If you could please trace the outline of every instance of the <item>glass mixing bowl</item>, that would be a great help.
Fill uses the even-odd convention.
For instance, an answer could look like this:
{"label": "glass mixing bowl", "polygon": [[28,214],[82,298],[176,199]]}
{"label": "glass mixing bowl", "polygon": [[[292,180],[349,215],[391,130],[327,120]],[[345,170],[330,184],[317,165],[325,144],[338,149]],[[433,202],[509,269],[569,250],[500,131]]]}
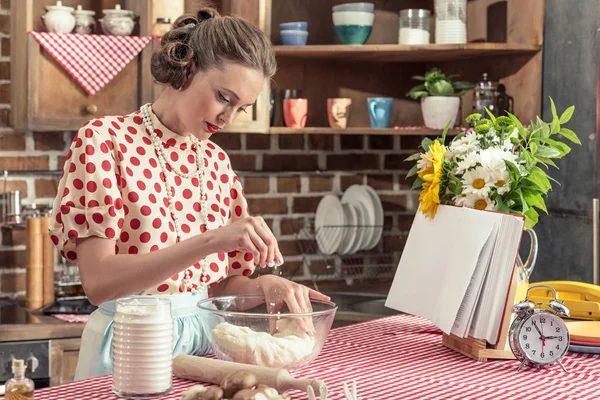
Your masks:
{"label": "glass mixing bowl", "polygon": [[[291,313],[285,304],[278,313],[268,313],[264,297],[260,296],[223,296],[203,300],[196,304],[204,315],[204,321],[209,326],[207,330],[214,354],[222,360],[276,368],[283,368],[292,371],[306,366],[318,356],[328,335],[334,319],[337,307],[333,302],[311,300],[313,312]],[[312,324],[314,328],[314,334],[307,333],[305,327]]]}

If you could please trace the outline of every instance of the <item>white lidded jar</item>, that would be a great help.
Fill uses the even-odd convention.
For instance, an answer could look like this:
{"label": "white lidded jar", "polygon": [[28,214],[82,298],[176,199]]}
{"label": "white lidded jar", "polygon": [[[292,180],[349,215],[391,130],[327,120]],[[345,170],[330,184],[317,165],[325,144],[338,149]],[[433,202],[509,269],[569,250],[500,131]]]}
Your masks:
{"label": "white lidded jar", "polygon": [[94,32],[95,24],[95,18],[94,20],[95,11],[89,10],[83,10],[81,5],[78,5],[76,10],[73,13],[76,22],[75,27],[75,33],[82,34],[91,34]]}
{"label": "white lidded jar", "polygon": [[45,7],[46,13],[41,16],[42,23],[48,32],[57,33],[69,33],[75,28],[75,19],[72,13],[74,9],[71,7],[62,6],[62,1],[57,1],[56,5]]}
{"label": "white lidded jar", "polygon": [[113,326],[113,343],[112,347],[113,365],[112,390],[118,397],[133,398],[147,398],[161,396],[171,391],[172,387],[173,320],[171,312],[171,305],[168,299],[144,296],[126,298],[117,300]]}

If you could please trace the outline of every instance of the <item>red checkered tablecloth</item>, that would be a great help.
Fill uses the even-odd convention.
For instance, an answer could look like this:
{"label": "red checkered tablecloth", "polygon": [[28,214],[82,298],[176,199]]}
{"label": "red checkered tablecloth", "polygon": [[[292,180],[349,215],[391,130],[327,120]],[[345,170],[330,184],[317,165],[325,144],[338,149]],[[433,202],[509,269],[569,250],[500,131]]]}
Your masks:
{"label": "red checkered tablecloth", "polygon": [[133,58],[139,54],[153,37],[96,35],[65,34],[44,32],[29,32],[39,43],[82,87],[90,95],[94,95],[115,77]]}
{"label": "red checkered tablecloth", "polygon": [[72,323],[87,323],[88,319],[89,319],[89,315],[85,314],[54,314],[51,316],[62,321]]}
{"label": "red checkered tablecloth", "polygon": [[[328,399],[344,400],[342,384],[356,379],[360,400],[441,399],[537,399],[600,399],[600,357],[591,355],[574,353],[568,353],[563,362],[569,373],[565,373],[556,365],[545,370],[523,369],[517,372],[519,364],[516,360],[506,361],[476,362],[442,346],[441,332],[429,322],[415,316],[399,315],[332,330],[320,355],[312,364],[293,374],[296,378],[320,378],[326,382],[330,392]],[[111,376],[106,376],[35,391],[35,400],[64,399],[106,400],[118,399],[111,391]],[[165,399],[179,400],[184,390],[197,383],[174,378],[174,389]],[[307,400],[305,393],[289,392],[293,399]]]}

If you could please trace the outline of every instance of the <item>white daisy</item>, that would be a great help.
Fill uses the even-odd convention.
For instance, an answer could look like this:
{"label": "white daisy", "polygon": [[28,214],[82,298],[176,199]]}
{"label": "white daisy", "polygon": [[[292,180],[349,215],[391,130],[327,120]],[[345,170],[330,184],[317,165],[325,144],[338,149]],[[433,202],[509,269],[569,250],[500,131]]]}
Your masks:
{"label": "white daisy", "polygon": [[479,157],[477,153],[473,152],[469,153],[467,153],[458,163],[458,165],[456,169],[456,173],[460,174],[476,166],[479,161]]}
{"label": "white daisy", "polygon": [[486,149],[482,150],[479,154],[479,162],[483,167],[493,171],[497,170],[500,171],[505,170],[506,166],[504,161],[510,161],[516,164],[516,155],[510,152],[506,151],[501,148],[497,147],[493,147]]}
{"label": "white daisy", "polygon": [[489,170],[485,168],[481,167],[477,167],[472,170],[466,171],[462,178],[463,188],[463,194],[475,194],[483,196],[487,196],[491,187],[493,184],[492,178]]}
{"label": "white daisy", "polygon": [[474,194],[468,194],[466,195],[455,196],[454,201],[455,205],[478,209],[479,210],[493,210],[495,206],[495,202],[488,197]]}
{"label": "white daisy", "polygon": [[417,161],[417,167],[419,171],[428,168],[432,166],[432,163],[428,160],[423,157],[426,157],[430,159],[431,159],[431,153],[432,152],[428,151],[423,155],[422,153],[421,156]]}
{"label": "white daisy", "polygon": [[479,141],[474,133],[468,133],[458,139],[455,139],[450,146],[450,151],[454,154],[464,154],[476,150],[479,146]]}
{"label": "white daisy", "polygon": [[503,145],[502,144],[502,149],[505,151],[511,152],[513,148],[513,144],[511,143],[510,139],[505,139]]}
{"label": "white daisy", "polygon": [[509,174],[506,170],[503,171],[496,170],[491,173],[493,184],[497,189],[498,194],[502,195],[510,191]]}

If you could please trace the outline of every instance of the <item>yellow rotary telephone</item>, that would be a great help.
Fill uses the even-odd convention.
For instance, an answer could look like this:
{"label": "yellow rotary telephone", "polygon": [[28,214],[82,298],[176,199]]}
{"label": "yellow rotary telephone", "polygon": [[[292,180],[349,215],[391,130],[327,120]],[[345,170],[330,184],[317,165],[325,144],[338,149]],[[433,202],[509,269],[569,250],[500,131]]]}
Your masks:
{"label": "yellow rotary telephone", "polygon": [[[571,312],[570,319],[596,321],[600,321],[600,286],[583,282],[567,281],[546,281],[532,283],[530,287],[541,285],[549,286],[555,289],[560,300],[564,300],[564,305],[568,307]],[[542,303],[543,308],[547,308],[546,304],[551,300],[554,299],[554,295],[550,289],[541,287],[531,288],[529,295],[529,299],[535,303]]]}

